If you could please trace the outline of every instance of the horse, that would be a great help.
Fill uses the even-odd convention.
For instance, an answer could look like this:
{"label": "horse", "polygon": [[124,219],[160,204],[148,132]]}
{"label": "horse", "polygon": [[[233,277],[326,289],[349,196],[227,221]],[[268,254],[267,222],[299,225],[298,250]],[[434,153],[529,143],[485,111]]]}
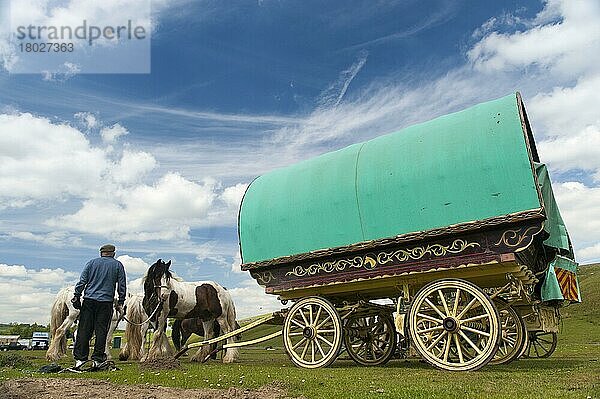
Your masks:
{"label": "horse", "polygon": [[[58,361],[67,351],[67,341],[66,334],[68,329],[78,320],[80,311],[74,308],[71,302],[71,298],[73,298],[75,290],[74,286],[62,288],[58,293],[51,309],[50,325],[51,341],[48,349],[46,353],[46,359],[49,361]],[[123,313],[113,312],[111,322],[107,336],[105,351],[108,361],[112,358],[110,352],[110,344],[114,332],[119,322],[123,318]],[[115,297],[115,306],[118,300]]]}
{"label": "horse", "polygon": [[[203,337],[205,334],[202,320],[199,318],[191,318],[193,319],[175,320],[172,326],[172,332],[171,337],[176,350],[179,351],[187,341],[192,334],[195,334]],[[213,324],[214,332],[216,336],[220,336],[220,327],[216,319]],[[241,338],[241,334],[237,334],[235,339],[240,340]],[[240,325],[236,322],[235,329],[239,329]],[[216,344],[213,344],[212,350],[216,349]]]}
{"label": "horse", "polygon": [[[149,269],[144,279],[144,294],[143,305],[148,315],[152,314],[157,307],[156,317],[157,326],[147,359],[152,359],[172,355],[173,351],[166,336],[167,318],[183,319],[198,318],[202,320],[205,338],[210,339],[214,337],[214,330],[213,326],[215,319],[224,335],[235,329],[237,325],[234,303],[228,291],[216,282],[209,281],[193,282],[182,282],[175,278],[169,269],[171,261],[165,263],[159,258]],[[191,357],[191,361],[203,361],[211,352],[210,346],[204,345]],[[223,359],[223,363],[233,363],[239,355],[237,348],[228,348]],[[235,337],[227,338],[227,343],[232,345],[235,341]]]}
{"label": "horse", "polygon": [[119,354],[119,359],[123,361],[128,359],[135,360],[139,360],[143,358],[145,349],[145,345],[146,333],[149,327],[149,321],[142,304],[143,300],[143,294],[129,295],[124,304],[126,324],[124,337],[125,343]]}

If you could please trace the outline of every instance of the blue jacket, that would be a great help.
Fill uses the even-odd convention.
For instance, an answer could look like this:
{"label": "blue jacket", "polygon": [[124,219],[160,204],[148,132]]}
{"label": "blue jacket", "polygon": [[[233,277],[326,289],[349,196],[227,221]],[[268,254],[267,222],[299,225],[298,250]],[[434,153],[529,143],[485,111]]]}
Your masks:
{"label": "blue jacket", "polygon": [[84,299],[92,299],[101,302],[112,302],[115,295],[115,286],[118,282],[118,303],[123,304],[125,300],[126,290],[126,277],[124,268],[121,262],[111,257],[100,257],[91,260],[86,264],[81,274],[79,282],[75,285],[75,296],[80,296],[85,289]]}

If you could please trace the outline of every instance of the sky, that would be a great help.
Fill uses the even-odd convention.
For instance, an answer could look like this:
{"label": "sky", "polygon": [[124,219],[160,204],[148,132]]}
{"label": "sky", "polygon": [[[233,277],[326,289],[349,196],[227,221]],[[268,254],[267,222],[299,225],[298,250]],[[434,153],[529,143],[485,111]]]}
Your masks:
{"label": "sky", "polygon": [[[273,296],[267,296],[247,272],[241,272],[236,222],[239,203],[246,187],[257,175],[517,91],[522,92],[541,158],[549,167],[557,200],[581,264],[600,260],[600,4],[594,0],[502,1],[293,1],[281,0],[213,1],[153,0],[151,20],[151,72],[147,74],[87,74],[72,68],[58,73],[16,74],[7,45],[0,43],[0,322],[48,322],[51,303],[60,288],[75,283],[84,264],[107,242],[114,243],[127,272],[130,292],[138,292],[144,271],[159,258],[173,260],[172,269],[186,281],[215,280],[230,290],[242,318],[282,307]],[[22,0],[11,4],[13,13],[37,13],[38,18],[76,17],[81,13],[119,13],[118,2]],[[131,8],[147,0],[129,0]]]}

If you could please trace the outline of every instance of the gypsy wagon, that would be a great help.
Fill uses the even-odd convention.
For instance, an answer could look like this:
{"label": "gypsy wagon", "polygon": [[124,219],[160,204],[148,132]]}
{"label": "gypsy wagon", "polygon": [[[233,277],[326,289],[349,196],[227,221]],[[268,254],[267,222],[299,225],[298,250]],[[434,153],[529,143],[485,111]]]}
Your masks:
{"label": "gypsy wagon", "polygon": [[[249,185],[239,211],[239,232],[242,266],[269,293],[294,304],[278,315],[283,319],[283,344],[293,364],[311,369],[332,364],[343,346],[353,360],[362,365],[381,365],[393,357],[397,344],[408,345],[433,366],[447,370],[475,370],[490,362],[503,363],[518,357],[526,348],[528,331],[556,332],[559,321],[559,307],[566,301],[579,301],[575,262],[570,240],[553,195],[548,172],[540,160],[521,96],[517,93],[298,163],[260,176]],[[392,303],[384,304],[378,299],[388,299]]]}

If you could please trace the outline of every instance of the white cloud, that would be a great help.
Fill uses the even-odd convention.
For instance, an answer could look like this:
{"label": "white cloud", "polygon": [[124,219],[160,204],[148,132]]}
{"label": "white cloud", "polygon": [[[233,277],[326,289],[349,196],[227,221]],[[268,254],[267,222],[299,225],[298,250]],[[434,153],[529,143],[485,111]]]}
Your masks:
{"label": "white cloud", "polygon": [[93,113],[89,112],[79,112],[74,115],[75,119],[79,121],[88,130],[96,128],[99,124],[99,122],[97,118]]}
{"label": "white cloud", "polygon": [[551,91],[539,93],[528,102],[528,110],[534,118],[532,121],[541,127],[545,136],[558,137],[568,137],[591,126],[600,126],[600,114],[598,110],[600,102],[600,64],[595,72],[578,78],[574,86],[564,87],[554,87]]}
{"label": "white cloud", "polygon": [[124,127],[117,123],[112,126],[108,127],[104,127],[100,132],[103,141],[110,144],[115,143],[118,138],[125,135],[129,133]]}
{"label": "white cloud", "polygon": [[46,233],[35,233],[24,231],[8,232],[10,237],[22,240],[38,242],[50,246],[55,247],[76,246],[80,246],[83,240],[79,237],[70,235],[69,233],[62,231],[54,231]]}
{"label": "white cloud", "polygon": [[[167,173],[153,182],[146,182],[159,165],[153,155],[147,152],[130,149],[127,144],[123,150],[95,147],[85,134],[70,125],[25,113],[21,114],[0,114],[0,208],[21,208],[56,199],[82,201],[81,207],[74,212],[47,218],[46,225],[59,230],[51,235],[41,235],[19,230],[11,232],[12,237],[56,245],[70,242],[66,230],[100,235],[104,237],[143,241],[157,239],[188,239],[190,228],[220,225],[234,225],[237,217],[237,210],[246,185],[239,183],[223,189],[220,183],[209,177],[198,183],[175,173]],[[104,140],[113,142],[127,130],[117,124],[100,132]],[[102,125],[92,113],[80,113],[74,117],[88,129]]]}
{"label": "white cloud", "polygon": [[149,153],[141,151],[135,152],[136,151],[124,150],[120,161],[112,168],[111,173],[115,181],[120,183],[135,182],[146,176],[151,171],[155,169],[157,165],[155,158]]}
{"label": "white cloud", "polygon": [[368,53],[365,49],[359,53],[358,60],[347,69],[341,72],[336,82],[332,83],[329,87],[322,92],[319,97],[319,104],[323,107],[335,107],[339,105],[347,91],[352,81],[364,66],[367,60]]}
{"label": "white cloud", "polygon": [[548,163],[552,169],[563,172],[575,169],[582,169],[596,174],[595,179],[600,182],[600,175],[597,174],[600,169],[600,129],[599,125],[586,127],[582,132],[543,141],[538,144],[538,150],[543,156],[544,161]]}
{"label": "white cloud", "polygon": [[52,122],[48,119],[27,113],[21,114],[0,114],[0,199],[37,200],[56,198],[65,195],[83,196],[95,187],[101,179],[102,173],[109,165],[104,151],[93,147],[84,135],[76,129],[66,124]]}
{"label": "white cloud", "polygon": [[549,0],[544,9],[534,21],[542,23],[522,32],[508,33],[491,32],[470,49],[467,54],[469,59],[477,70],[489,72],[522,68],[532,65],[558,73],[571,76],[578,73],[584,73],[595,68],[600,60],[600,35],[598,31],[598,21],[600,17],[600,4],[594,0],[583,1]]}
{"label": "white cloud", "polygon": [[561,213],[564,219],[574,244],[577,250],[576,253],[580,257],[580,261],[587,261],[592,260],[596,254],[596,250],[600,244],[600,187],[590,187],[580,182],[567,182],[563,183],[554,184],[553,187]]}
{"label": "white cloud", "polygon": [[236,211],[238,210],[242,199],[248,186],[248,184],[239,183],[235,185],[224,189],[220,197],[223,200],[227,207]]}
{"label": "white cloud", "polygon": [[237,320],[282,309],[282,304],[275,298],[277,296],[265,294],[264,289],[258,285],[254,280],[249,279],[243,282],[237,288],[229,288],[228,290],[234,301],[236,309]]}
{"label": "white cloud", "polygon": [[74,284],[77,280],[79,274],[65,271],[61,268],[54,269],[44,268],[37,270],[27,268],[21,265],[14,265],[0,264],[0,290],[2,294],[0,301],[0,322],[4,323],[13,322],[23,322],[48,324],[50,316],[50,309],[57,293],[63,287]]}
{"label": "white cloud", "polygon": [[109,198],[95,198],[84,201],[82,208],[73,214],[51,219],[47,224],[51,225],[115,238],[133,240],[166,239],[187,239],[191,226],[202,225],[215,198],[215,182],[210,180],[200,183],[190,181],[177,174],[168,173],[153,185],[140,185],[127,189],[116,190],[110,193]]}
{"label": "white cloud", "polygon": [[231,270],[235,273],[247,273],[241,270],[241,268],[242,260],[239,251],[237,252],[236,252],[234,256],[233,261],[231,264]]}
{"label": "white cloud", "polygon": [[122,255],[115,258],[122,263],[126,271],[128,278],[132,278],[130,277],[133,276],[145,275],[150,266],[150,265],[140,258],[136,257],[132,257],[129,255]]}
{"label": "white cloud", "polygon": [[142,294],[142,296],[144,291],[143,286],[143,277],[139,277],[139,278],[131,280],[128,281],[127,288],[127,292],[130,294]]}

